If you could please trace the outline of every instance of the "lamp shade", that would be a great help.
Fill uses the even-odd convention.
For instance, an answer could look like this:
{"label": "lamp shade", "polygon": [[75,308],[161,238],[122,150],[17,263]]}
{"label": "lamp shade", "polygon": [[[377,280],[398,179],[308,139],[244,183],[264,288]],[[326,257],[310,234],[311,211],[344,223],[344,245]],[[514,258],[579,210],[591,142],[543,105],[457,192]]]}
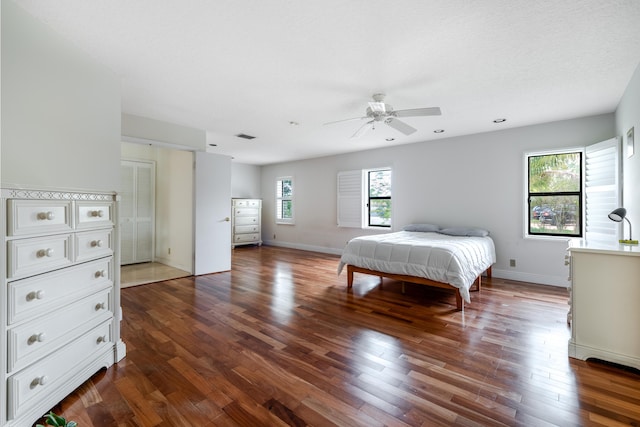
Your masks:
{"label": "lamp shade", "polygon": [[622,207],[621,207],[612,211],[608,216],[610,219],[616,222],[620,222],[625,218],[626,214],[626,209]]}

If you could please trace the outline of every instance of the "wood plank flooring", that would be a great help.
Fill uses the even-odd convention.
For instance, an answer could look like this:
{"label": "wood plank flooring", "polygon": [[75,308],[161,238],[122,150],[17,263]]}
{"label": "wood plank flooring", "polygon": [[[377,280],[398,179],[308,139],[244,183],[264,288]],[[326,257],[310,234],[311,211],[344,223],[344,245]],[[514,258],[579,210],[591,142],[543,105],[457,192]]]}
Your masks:
{"label": "wood plank flooring", "polygon": [[346,290],[346,273],[336,276],[337,256],[263,246],[234,249],[232,272],[173,280],[121,290],[124,318],[121,331],[129,353],[122,362],[95,375],[52,410],[78,422],[81,427],[138,426],[487,426],[527,426],[640,425],[640,376],[637,371],[567,358],[567,290],[490,278],[484,281],[482,293],[474,293],[464,312],[455,311],[454,293],[407,283],[404,295],[400,283],[386,280],[380,288],[377,278],[356,274],[352,292]]}

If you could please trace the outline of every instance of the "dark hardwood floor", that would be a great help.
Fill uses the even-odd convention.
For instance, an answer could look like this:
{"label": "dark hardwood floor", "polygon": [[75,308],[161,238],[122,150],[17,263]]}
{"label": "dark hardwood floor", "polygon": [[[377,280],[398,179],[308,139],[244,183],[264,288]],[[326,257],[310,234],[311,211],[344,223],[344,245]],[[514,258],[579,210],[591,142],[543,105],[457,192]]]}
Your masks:
{"label": "dark hardwood floor", "polygon": [[86,427],[133,426],[438,426],[516,425],[525,426],[640,425],[640,376],[637,371],[567,358],[567,290],[495,279],[484,281],[482,293],[474,293],[464,312],[455,311],[455,296],[450,292],[407,283],[404,295],[400,283],[386,280],[381,288],[376,277],[356,275],[352,292],[346,290],[346,273],[336,276],[338,260],[336,256],[264,246],[235,248],[232,272],[171,280],[122,290],[122,334],[129,353],[122,362],[98,373],[52,410]]}

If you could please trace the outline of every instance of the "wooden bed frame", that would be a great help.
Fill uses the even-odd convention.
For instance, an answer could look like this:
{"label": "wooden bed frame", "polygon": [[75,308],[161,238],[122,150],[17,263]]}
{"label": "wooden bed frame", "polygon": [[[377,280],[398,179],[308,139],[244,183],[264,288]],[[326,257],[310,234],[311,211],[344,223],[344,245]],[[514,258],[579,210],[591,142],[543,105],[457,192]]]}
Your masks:
{"label": "wooden bed frame", "polygon": [[[347,279],[348,289],[352,289],[354,272],[371,275],[380,277],[380,283],[382,284],[383,277],[404,282],[414,283],[451,290],[455,291],[456,301],[456,306],[457,310],[463,310],[464,308],[463,301],[458,289],[448,284],[420,277],[388,273],[381,272],[358,267],[351,265],[347,265]],[[470,288],[470,291],[481,291],[481,273],[475,280],[473,284]],[[492,268],[491,266],[485,271],[488,278],[492,277]]]}

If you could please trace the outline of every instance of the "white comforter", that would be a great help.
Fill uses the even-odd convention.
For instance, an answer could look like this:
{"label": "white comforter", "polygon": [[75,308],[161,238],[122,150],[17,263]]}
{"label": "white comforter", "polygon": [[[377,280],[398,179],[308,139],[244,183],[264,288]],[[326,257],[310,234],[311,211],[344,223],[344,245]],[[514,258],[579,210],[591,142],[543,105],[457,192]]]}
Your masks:
{"label": "white comforter", "polygon": [[470,302],[469,289],[477,277],[496,261],[494,241],[489,237],[472,237],[452,236],[431,232],[415,232],[401,231],[387,234],[357,237],[351,240],[344,249],[338,268],[338,275],[347,264],[376,271],[421,277],[451,285],[459,290],[461,296],[466,302]]}

